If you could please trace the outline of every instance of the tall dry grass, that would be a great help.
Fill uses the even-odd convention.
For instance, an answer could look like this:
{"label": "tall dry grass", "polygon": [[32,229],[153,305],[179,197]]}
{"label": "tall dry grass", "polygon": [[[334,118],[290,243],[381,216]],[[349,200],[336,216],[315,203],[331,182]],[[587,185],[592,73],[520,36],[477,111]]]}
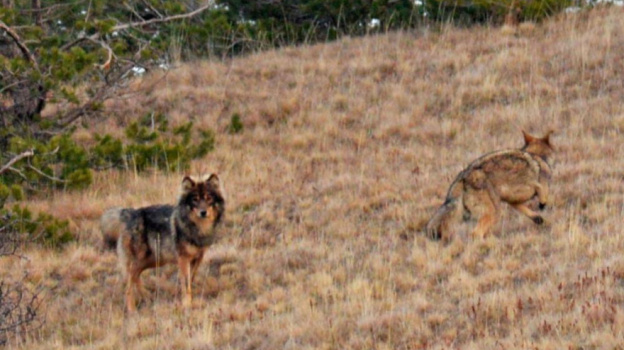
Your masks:
{"label": "tall dry grass", "polygon": [[[28,249],[22,259],[0,260],[0,272],[8,278],[29,271],[32,284],[46,287],[46,325],[27,336],[11,339],[10,349],[97,348],[180,349],[612,349],[621,348],[624,329],[624,247],[622,220],[624,216],[624,59],[624,13],[619,7],[560,17],[541,25],[524,24],[514,29],[479,28],[397,33],[262,53],[230,61],[189,63],[164,76],[152,75],[134,82],[134,88],[148,87],[139,94],[108,104],[112,117],[87,131],[116,131],[119,124],[151,110],[163,112],[175,122],[190,119],[217,130],[217,150],[192,166],[195,173],[215,171],[223,176],[228,196],[224,238],[210,251],[195,283],[194,306],[188,313],[179,308],[175,267],[144,273],[143,278],[151,296],[134,316],[124,316],[122,288],[114,254],[100,251],[97,218],[109,205],[137,206],[174,201],[182,174],[99,173],[92,187],[82,192],[60,193],[28,202],[30,206],[70,220],[79,240],[63,251]],[[552,185],[552,202],[545,214],[547,225],[538,228],[530,220],[507,208],[493,236],[476,242],[461,234],[448,245],[428,240],[418,232],[444,196],[452,179],[469,161],[488,151],[522,146],[521,128],[539,134],[552,127],[557,158]],[[232,136],[225,131],[234,112],[240,114],[245,130]]]}

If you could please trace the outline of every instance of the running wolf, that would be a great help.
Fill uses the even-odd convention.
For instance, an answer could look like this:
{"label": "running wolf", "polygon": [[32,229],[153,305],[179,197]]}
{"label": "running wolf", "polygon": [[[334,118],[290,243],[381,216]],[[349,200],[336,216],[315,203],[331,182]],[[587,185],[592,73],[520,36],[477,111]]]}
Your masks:
{"label": "running wolf", "polygon": [[488,234],[492,226],[496,224],[499,214],[501,202],[506,202],[539,225],[543,224],[543,218],[527,206],[526,202],[537,196],[539,201],[539,209],[543,210],[547,205],[549,190],[548,184],[552,174],[551,169],[551,162],[554,149],[550,141],[551,130],[542,138],[532,136],[523,131],[525,145],[520,149],[496,151],[482,156],[471,163],[458,175],[449,188],[446,199],[426,225],[426,231],[429,236],[435,239],[450,239],[449,227],[455,215],[461,213],[465,221],[474,216],[479,220],[471,235],[475,238],[483,238]]}
{"label": "running wolf", "polygon": [[[223,217],[225,206],[224,193],[219,178],[215,173],[200,179],[195,179],[187,176],[182,180],[181,194],[176,205],[156,205],[135,209],[124,209],[114,208],[106,213],[112,223],[120,222],[124,224],[118,231],[117,248],[120,263],[126,282],[125,301],[127,310],[131,312],[136,311],[135,288],[142,297],[143,291],[140,275],[144,270],[168,264],[178,264],[183,307],[191,306],[191,284],[206,250],[215,240],[215,229]],[[105,239],[113,240],[116,234],[104,233]]]}

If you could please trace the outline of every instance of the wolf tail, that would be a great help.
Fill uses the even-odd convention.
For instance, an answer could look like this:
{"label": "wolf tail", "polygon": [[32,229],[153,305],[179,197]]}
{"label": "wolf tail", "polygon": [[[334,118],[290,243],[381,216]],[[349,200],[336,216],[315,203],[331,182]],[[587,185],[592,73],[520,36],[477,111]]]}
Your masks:
{"label": "wolf tail", "polygon": [[447,221],[452,215],[461,203],[464,189],[463,181],[456,181],[450,187],[445,201],[437,210],[425,227],[425,231],[428,236],[433,239],[438,240],[442,238],[447,225]]}
{"label": "wolf tail", "polygon": [[122,218],[122,213],[124,209],[117,207],[109,209],[102,214],[100,221],[100,229],[101,229],[104,247],[109,250],[115,249],[118,240],[121,232],[121,230],[125,229],[126,224],[124,222]]}

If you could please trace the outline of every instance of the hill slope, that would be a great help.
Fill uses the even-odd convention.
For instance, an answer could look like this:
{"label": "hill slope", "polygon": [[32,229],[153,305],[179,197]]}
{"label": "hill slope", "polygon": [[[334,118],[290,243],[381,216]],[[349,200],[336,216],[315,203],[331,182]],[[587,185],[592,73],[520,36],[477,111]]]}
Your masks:
{"label": "hill slope", "polygon": [[[175,201],[182,174],[127,175],[114,172],[99,173],[92,187],[81,193],[56,193],[50,198],[31,201],[30,206],[71,220],[80,240],[62,252],[32,249],[24,252],[27,259],[1,259],[0,274],[16,277],[28,270],[30,282],[52,288],[45,295],[46,324],[24,339],[12,339],[11,349],[91,348],[288,349],[365,349],[614,348],[624,331],[624,244],[622,222],[624,211],[624,138],[624,11],[614,8],[561,17],[542,25],[524,24],[514,31],[489,28],[391,34],[262,53],[224,63],[204,62],[185,65],[164,76],[148,76],[133,83],[142,93],[108,105],[114,117],[80,134],[87,140],[93,130],[115,131],[117,123],[154,110],[167,114],[174,122],[191,118],[218,131],[216,150],[193,167],[195,173],[217,171],[224,180],[228,198],[224,238],[210,252],[196,279],[194,307],[188,314],[179,309],[175,267],[144,273],[143,278],[152,298],[141,305],[137,315],[124,317],[122,288],[114,254],[100,251],[97,218],[109,205],[137,206]],[[476,242],[461,234],[448,244],[428,240],[418,232],[444,196],[454,176],[475,157],[496,149],[521,147],[523,129],[540,134],[553,127],[557,155],[550,206],[545,214],[547,225],[540,228],[506,206],[494,236]],[[232,114],[240,114],[244,132],[230,136],[226,131]]]}

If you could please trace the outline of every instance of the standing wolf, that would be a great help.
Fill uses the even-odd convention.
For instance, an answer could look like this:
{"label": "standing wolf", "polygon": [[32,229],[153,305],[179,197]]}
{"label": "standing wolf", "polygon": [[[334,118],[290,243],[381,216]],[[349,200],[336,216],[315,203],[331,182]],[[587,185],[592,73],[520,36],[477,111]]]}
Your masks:
{"label": "standing wolf", "polygon": [[475,215],[478,222],[472,233],[473,238],[484,238],[498,219],[501,202],[505,202],[530,218],[539,225],[545,222],[541,216],[526,206],[526,202],[536,196],[539,200],[539,209],[543,210],[547,203],[549,190],[548,183],[551,177],[551,167],[550,162],[554,149],[550,142],[551,131],[541,138],[534,137],[523,131],[525,145],[521,149],[496,151],[485,155],[472,162],[458,175],[449,188],[445,201],[426,225],[426,231],[429,236],[436,239],[444,238],[448,239],[450,235],[448,231],[452,220],[457,213],[462,213],[465,221]]}
{"label": "standing wolf", "polygon": [[191,284],[206,250],[213,242],[215,238],[214,229],[222,219],[225,207],[224,194],[219,178],[215,173],[198,180],[187,176],[182,181],[181,193],[177,205],[157,205],[134,209],[113,208],[102,215],[102,228],[111,228],[111,231],[103,231],[105,244],[109,244],[117,238],[117,251],[126,282],[126,307],[129,312],[135,311],[136,307],[134,292],[136,288],[141,296],[143,292],[140,275],[146,269],[174,263],[178,265],[183,307],[188,307],[191,303]]}

